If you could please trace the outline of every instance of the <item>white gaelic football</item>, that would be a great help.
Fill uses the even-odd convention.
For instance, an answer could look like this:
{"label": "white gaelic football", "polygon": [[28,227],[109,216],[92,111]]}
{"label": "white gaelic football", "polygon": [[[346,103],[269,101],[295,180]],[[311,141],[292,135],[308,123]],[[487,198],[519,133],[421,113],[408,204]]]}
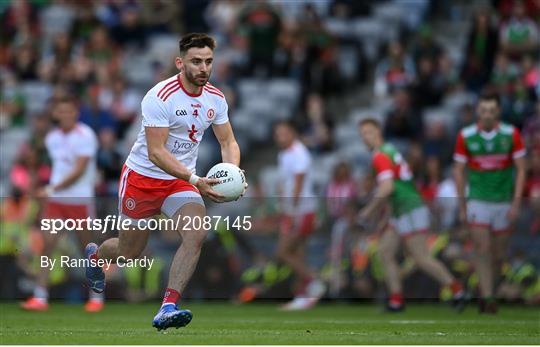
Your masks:
{"label": "white gaelic football", "polygon": [[219,179],[219,183],[212,186],[213,189],[224,196],[225,196],[225,201],[232,201],[238,199],[244,190],[246,180],[243,171],[232,163],[219,163],[210,169],[206,176],[208,178],[212,178]]}

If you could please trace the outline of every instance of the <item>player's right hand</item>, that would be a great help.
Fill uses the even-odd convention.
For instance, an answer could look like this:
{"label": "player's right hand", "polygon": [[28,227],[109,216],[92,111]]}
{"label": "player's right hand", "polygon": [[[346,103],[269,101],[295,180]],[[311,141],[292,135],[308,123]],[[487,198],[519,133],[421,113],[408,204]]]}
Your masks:
{"label": "player's right hand", "polygon": [[213,201],[218,203],[223,202],[224,202],[225,198],[223,195],[215,191],[211,186],[215,184],[219,183],[219,179],[215,178],[212,178],[200,177],[196,185],[196,186],[199,190],[202,196],[206,196],[208,197]]}

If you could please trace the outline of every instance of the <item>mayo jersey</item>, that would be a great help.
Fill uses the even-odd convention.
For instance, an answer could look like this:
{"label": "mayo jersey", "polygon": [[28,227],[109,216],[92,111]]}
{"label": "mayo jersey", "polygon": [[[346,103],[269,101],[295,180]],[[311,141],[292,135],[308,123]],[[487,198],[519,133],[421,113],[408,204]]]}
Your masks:
{"label": "mayo jersey", "polygon": [[96,171],[96,156],[98,148],[98,143],[97,138],[92,129],[88,126],[82,123],[77,123],[75,127],[67,133],[58,128],[51,130],[47,135],[45,139],[45,145],[52,162],[52,171],[50,181],[50,185],[56,185],[62,182],[74,169],[78,157],[88,157],[90,159],[84,172],[72,185],[64,189],[53,192],[50,199],[59,198],[65,203],[66,198],[73,198],[75,203],[80,198],[94,197],[95,193]]}
{"label": "mayo jersey", "polygon": [[390,196],[390,200],[392,207],[392,213],[394,217],[398,217],[413,210],[423,206],[423,201],[413,182],[413,175],[406,161],[393,145],[389,143],[385,143],[380,148],[373,152],[372,159],[372,164],[378,182],[388,179],[393,179],[394,185],[394,190]]}
{"label": "mayo jersey", "polygon": [[127,159],[126,164],[129,168],[142,175],[153,178],[171,180],[176,178],[166,173],[149,160],[147,144],[145,133],[145,127],[164,127],[169,128],[169,134],[166,143],[166,148],[189,170],[194,174],[197,158],[199,145],[205,130],[212,124],[220,125],[228,122],[228,107],[223,93],[209,83],[202,88],[199,94],[192,94],[184,90],[179,74],[160,82],[150,89],[141,102],[142,116],[142,127]]}
{"label": "mayo jersey", "polygon": [[[315,195],[313,189],[313,184],[310,172],[311,168],[311,156],[308,150],[303,143],[297,140],[288,148],[282,151],[278,154],[279,184],[278,190],[283,201],[283,207],[284,212],[288,212],[302,214],[316,211],[316,206]],[[294,208],[292,198],[294,194],[295,176],[299,174],[304,174],[303,186],[300,192],[298,205]]]}
{"label": "mayo jersey", "polygon": [[526,150],[518,129],[511,125],[502,122],[490,132],[483,131],[475,124],[464,128],[458,133],[454,154],[454,160],[466,164],[468,169],[469,193],[469,198],[484,201],[503,202],[512,200],[514,185],[514,167],[513,160],[526,156]]}

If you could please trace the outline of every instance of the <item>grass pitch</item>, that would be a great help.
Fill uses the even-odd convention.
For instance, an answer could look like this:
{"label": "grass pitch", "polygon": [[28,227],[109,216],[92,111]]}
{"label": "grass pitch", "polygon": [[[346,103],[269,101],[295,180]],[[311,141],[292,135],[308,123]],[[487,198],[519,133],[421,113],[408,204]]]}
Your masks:
{"label": "grass pitch", "polygon": [[158,332],[150,325],[159,304],[144,304],[108,303],[104,311],[96,314],[86,314],[80,305],[52,304],[48,312],[34,313],[20,310],[17,304],[2,302],[0,308],[0,344],[236,344],[467,344],[540,344],[540,309],[517,306],[502,306],[498,315],[492,316],[479,315],[474,307],[469,307],[463,314],[456,314],[446,305],[409,305],[406,312],[397,314],[383,313],[375,305],[322,304],[309,311],[299,312],[282,312],[277,309],[277,305],[268,303],[237,306],[221,302],[199,303],[185,303],[185,307],[191,309],[195,316],[189,327]]}

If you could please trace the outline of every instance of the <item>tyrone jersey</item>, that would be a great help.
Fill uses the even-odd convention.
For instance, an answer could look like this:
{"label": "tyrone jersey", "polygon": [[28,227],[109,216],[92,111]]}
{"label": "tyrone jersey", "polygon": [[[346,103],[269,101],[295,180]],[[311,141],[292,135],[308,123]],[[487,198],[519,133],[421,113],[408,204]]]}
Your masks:
{"label": "tyrone jersey", "polygon": [[[312,180],[310,173],[311,160],[311,156],[308,150],[302,142],[296,140],[290,147],[279,152],[278,157],[279,183],[279,194],[283,202],[283,212],[288,213],[297,213],[302,214],[314,212],[316,209],[316,204]],[[303,185],[300,192],[298,205],[295,210],[292,199],[294,195],[295,176],[299,174],[304,174]]]}
{"label": "tyrone jersey", "polygon": [[[92,129],[85,124],[79,122],[72,130],[67,133],[58,128],[53,129],[46,135],[45,144],[47,151],[52,162],[52,171],[50,180],[50,184],[55,185],[59,184],[68,175],[73,171],[77,158],[82,157],[89,157],[90,159],[82,175],[70,186],[64,189],[53,192],[50,198],[75,198],[75,199],[93,197],[95,193],[96,171],[96,155],[98,148],[98,143],[97,138]],[[64,203],[66,199],[61,199]]]}
{"label": "tyrone jersey", "polygon": [[406,161],[392,144],[384,143],[378,150],[374,151],[372,158],[372,164],[378,182],[388,179],[393,179],[394,185],[394,190],[390,196],[390,200],[392,207],[393,216],[399,217],[401,215],[424,205],[422,199],[413,182],[413,175]]}
{"label": "tyrone jersey", "polygon": [[189,170],[194,174],[197,158],[199,145],[205,130],[212,124],[224,124],[228,122],[228,107],[223,93],[209,83],[204,86],[199,94],[191,94],[184,89],[179,74],[160,82],[150,89],[141,102],[142,116],[142,127],[127,159],[126,164],[129,168],[142,175],[153,178],[171,180],[176,178],[166,173],[149,160],[145,131],[145,127],[169,127],[169,134],[166,143],[166,148]]}
{"label": "tyrone jersey", "polygon": [[510,201],[513,195],[514,179],[513,160],[525,156],[526,151],[518,129],[511,125],[500,122],[497,127],[490,132],[481,131],[476,124],[466,127],[459,132],[455,146],[454,157],[455,161],[468,164],[469,198],[485,201],[498,202]]}

